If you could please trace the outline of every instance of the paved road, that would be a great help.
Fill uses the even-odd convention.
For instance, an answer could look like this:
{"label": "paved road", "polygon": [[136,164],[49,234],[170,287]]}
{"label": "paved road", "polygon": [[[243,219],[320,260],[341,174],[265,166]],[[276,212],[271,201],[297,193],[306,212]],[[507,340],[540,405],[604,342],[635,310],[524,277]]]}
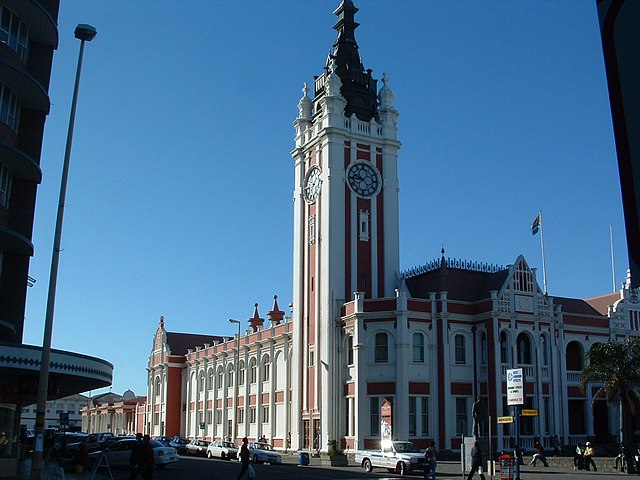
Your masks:
{"label": "paved road", "polygon": [[[255,480],[355,480],[364,479],[377,480],[405,478],[422,479],[422,474],[414,474],[403,477],[389,473],[381,469],[376,469],[371,473],[367,473],[354,463],[344,468],[335,468],[322,467],[318,459],[312,458],[309,466],[297,466],[297,456],[286,456],[284,465],[254,465],[257,475]],[[203,458],[182,457],[178,463],[154,472],[154,480],[209,480],[224,479],[234,480],[240,469],[240,463],[233,461],[211,460]],[[564,480],[622,480],[623,477],[634,478],[639,477],[619,474],[565,470],[551,468],[523,466],[520,478],[524,480],[532,480],[536,479],[549,480],[557,479]],[[458,479],[462,478],[459,462],[439,462],[437,479]],[[128,470],[113,470],[113,480],[128,480]],[[95,480],[108,480],[108,475],[95,476]],[[66,480],[90,480],[90,476],[79,479],[73,479],[68,476]],[[494,480],[499,480],[499,476],[493,476]],[[477,474],[474,479],[480,479]]]}
{"label": "paved road", "polygon": [[[402,477],[387,472],[381,469],[376,469],[371,473],[367,473],[354,463],[344,468],[323,468],[318,458],[311,458],[310,466],[297,466],[298,455],[289,455],[284,457],[285,461],[284,465],[254,465],[257,475],[256,480],[357,480],[363,479],[378,480],[403,478],[421,480],[423,475],[415,474]],[[233,461],[187,457],[182,457],[177,463],[169,466],[162,470],[155,470],[153,480],[234,480],[240,469],[240,463]],[[524,466],[521,472],[520,480],[617,480],[639,478],[640,476],[608,473],[565,470],[551,467],[547,468],[540,466],[536,467]],[[442,462],[438,464],[438,479],[462,479],[459,462]],[[66,480],[110,480],[108,472],[101,468],[94,477],[89,473],[80,475],[67,473]],[[127,480],[129,473],[127,469],[112,469],[112,480]],[[16,480],[29,480],[30,465],[26,461]],[[494,480],[499,480],[499,476],[493,476]],[[477,474],[473,479],[480,479]]]}

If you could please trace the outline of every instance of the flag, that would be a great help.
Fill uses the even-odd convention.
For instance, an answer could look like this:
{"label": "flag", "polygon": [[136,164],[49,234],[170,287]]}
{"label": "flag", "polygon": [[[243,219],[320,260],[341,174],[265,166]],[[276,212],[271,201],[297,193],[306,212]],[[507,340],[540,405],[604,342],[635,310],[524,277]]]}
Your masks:
{"label": "flag", "polygon": [[541,226],[541,218],[540,214],[538,214],[533,222],[532,226],[531,227],[531,231],[532,235],[536,235],[538,232]]}

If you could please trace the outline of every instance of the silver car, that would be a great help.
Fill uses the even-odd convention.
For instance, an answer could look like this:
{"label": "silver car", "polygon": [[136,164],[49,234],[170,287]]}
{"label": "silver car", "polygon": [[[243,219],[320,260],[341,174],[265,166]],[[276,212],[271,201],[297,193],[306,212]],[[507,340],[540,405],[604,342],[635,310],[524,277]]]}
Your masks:
{"label": "silver car", "polygon": [[248,447],[250,451],[251,455],[251,460],[256,464],[260,463],[281,464],[282,462],[282,457],[279,453],[275,452],[270,444],[261,442],[250,442]]}
{"label": "silver car", "polygon": [[235,459],[237,459],[238,453],[238,449],[234,443],[226,441],[214,441],[209,444],[206,454],[208,458]]}
{"label": "silver car", "polygon": [[[108,462],[109,467],[120,466],[128,466],[132,451],[138,441],[134,438],[126,438],[115,442],[111,444],[103,450],[90,453],[88,457],[100,462],[100,465],[106,466]],[[171,447],[167,447],[154,440],[150,440],[149,443],[153,451],[154,465],[158,468],[163,468],[168,464],[177,462],[179,458],[175,448]]]}

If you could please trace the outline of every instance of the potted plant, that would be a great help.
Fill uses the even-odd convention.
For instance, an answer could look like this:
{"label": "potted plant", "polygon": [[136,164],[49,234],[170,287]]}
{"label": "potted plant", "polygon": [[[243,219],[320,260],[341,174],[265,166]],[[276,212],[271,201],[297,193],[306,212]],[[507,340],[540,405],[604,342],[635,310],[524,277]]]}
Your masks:
{"label": "potted plant", "polygon": [[338,444],[337,440],[329,440],[328,443],[327,456],[322,458],[322,465],[325,466],[340,466],[340,467],[348,465],[348,461],[346,456]]}

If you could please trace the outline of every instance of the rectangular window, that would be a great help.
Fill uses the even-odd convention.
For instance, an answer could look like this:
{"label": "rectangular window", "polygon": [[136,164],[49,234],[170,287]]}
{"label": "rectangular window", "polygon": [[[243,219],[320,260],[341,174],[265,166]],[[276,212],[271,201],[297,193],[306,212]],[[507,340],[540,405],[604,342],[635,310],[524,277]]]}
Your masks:
{"label": "rectangular window", "polygon": [[467,398],[456,398],[456,435],[468,435],[467,422]]}
{"label": "rectangular window", "polygon": [[313,348],[310,348],[308,354],[308,367],[314,367],[315,365],[315,352]]}
{"label": "rectangular window", "polygon": [[455,364],[466,364],[465,340],[464,336],[460,334],[455,336]]}
{"label": "rectangular window", "polygon": [[370,236],[369,219],[369,211],[360,210],[359,215],[359,241],[369,241]]}
{"label": "rectangular window", "polygon": [[211,424],[213,423],[213,411],[211,410],[207,410],[206,415],[206,423],[210,425]]}
{"label": "rectangular window", "polygon": [[269,422],[269,406],[262,406],[262,422],[265,423]]}
{"label": "rectangular window", "polygon": [[218,425],[222,425],[223,416],[222,414],[222,410],[220,409],[216,409],[216,424]]}
{"label": "rectangular window", "polygon": [[376,437],[380,435],[380,410],[379,399],[376,397],[372,397],[370,400],[370,430],[371,436]]}
{"label": "rectangular window", "polygon": [[428,422],[429,417],[428,412],[428,397],[421,397],[421,432],[423,436],[429,435],[429,420]]}
{"label": "rectangular window", "polygon": [[249,423],[254,424],[256,423],[256,407],[250,407],[249,410]]}
{"label": "rectangular window", "polygon": [[239,424],[243,424],[244,422],[244,408],[238,408],[238,422]]}
{"label": "rectangular window", "polygon": [[375,363],[384,363],[388,362],[388,352],[387,333],[376,333],[375,338]]}
{"label": "rectangular window", "polygon": [[417,401],[416,397],[409,397],[409,436],[416,436],[416,415]]}

